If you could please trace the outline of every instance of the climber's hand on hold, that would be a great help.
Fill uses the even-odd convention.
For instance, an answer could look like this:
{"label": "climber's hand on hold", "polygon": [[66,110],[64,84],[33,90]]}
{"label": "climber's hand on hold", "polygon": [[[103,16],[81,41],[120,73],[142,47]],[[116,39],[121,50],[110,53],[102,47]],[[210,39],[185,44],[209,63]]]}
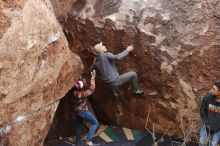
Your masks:
{"label": "climber's hand on hold", "polygon": [[129,46],[125,49],[129,52],[133,51],[133,46]]}

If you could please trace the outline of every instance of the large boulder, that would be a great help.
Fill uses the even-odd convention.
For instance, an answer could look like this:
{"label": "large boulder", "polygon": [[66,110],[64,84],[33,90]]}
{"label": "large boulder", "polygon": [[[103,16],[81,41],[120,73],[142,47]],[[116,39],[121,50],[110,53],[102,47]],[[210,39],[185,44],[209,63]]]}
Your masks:
{"label": "large boulder", "polygon": [[77,0],[50,0],[52,4],[54,11],[55,15],[57,19],[60,23],[61,25],[65,23],[67,21],[68,15],[68,14],[71,10],[73,3],[77,2],[75,1]]}
{"label": "large boulder", "polygon": [[145,129],[145,125],[148,113],[150,112],[147,127],[154,130],[161,132],[182,137],[190,131],[193,133],[197,130],[200,118],[198,111],[199,105],[197,100],[206,93],[214,81],[220,78],[220,69],[218,65],[220,62],[219,54],[220,55],[219,41],[220,37],[220,3],[216,0],[205,0],[201,1],[195,0],[128,0],[116,0],[112,1],[106,0],[78,0],[73,3],[64,26],[64,30],[71,47],[72,51],[80,56],[87,70],[92,63],[94,56],[91,50],[95,44],[101,41],[106,45],[109,51],[117,54],[131,44],[136,48],[123,60],[117,63],[118,69],[121,74],[130,71],[136,71],[138,75],[140,84],[144,89],[146,94],[144,99],[131,96],[130,92],[129,85],[122,86],[119,91],[122,96],[121,102],[114,101],[110,95],[108,88],[99,79],[94,97],[91,102],[99,120],[112,124],[113,123],[127,127],[137,129]]}
{"label": "large boulder", "polygon": [[43,142],[49,130],[55,112],[60,99],[69,91],[82,72],[83,66],[79,57],[71,52],[68,47],[68,43],[56,18],[53,11],[53,8],[49,0],[25,0],[7,1],[0,1],[0,84],[0,145],[15,146],[38,146],[43,145]]}

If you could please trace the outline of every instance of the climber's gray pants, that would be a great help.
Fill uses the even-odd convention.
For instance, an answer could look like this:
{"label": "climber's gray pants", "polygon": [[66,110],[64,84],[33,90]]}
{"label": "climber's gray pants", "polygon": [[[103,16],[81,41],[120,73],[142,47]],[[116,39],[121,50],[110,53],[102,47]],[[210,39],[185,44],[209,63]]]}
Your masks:
{"label": "climber's gray pants", "polygon": [[128,82],[132,83],[131,84],[132,90],[134,90],[138,89],[138,81],[136,72],[132,72],[134,71],[130,72],[120,75],[116,80],[109,83],[110,85],[111,90],[113,94],[116,93],[116,88]]}

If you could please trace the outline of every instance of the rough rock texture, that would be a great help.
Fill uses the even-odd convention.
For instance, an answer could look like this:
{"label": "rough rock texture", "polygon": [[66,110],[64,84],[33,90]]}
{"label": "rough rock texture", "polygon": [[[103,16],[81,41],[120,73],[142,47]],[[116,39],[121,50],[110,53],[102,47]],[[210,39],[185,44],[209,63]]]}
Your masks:
{"label": "rough rock texture", "polygon": [[[113,123],[127,127],[137,129],[144,129],[147,115],[150,108],[150,114],[147,125],[151,130],[154,124],[154,129],[161,132],[165,132],[168,127],[167,133],[171,135],[183,136],[182,128],[186,132],[193,128],[199,123],[198,104],[196,99],[205,94],[215,80],[220,80],[219,70],[220,56],[220,34],[220,3],[216,0],[206,0],[202,1],[198,0],[128,0],[78,0],[73,3],[66,22],[64,26],[65,33],[74,53],[78,54],[81,58],[84,64],[86,69],[92,64],[94,56],[91,51],[92,46],[101,41],[107,46],[108,50],[114,53],[119,53],[128,45],[133,44],[135,49],[132,53],[123,60],[117,63],[118,68],[121,73],[129,71],[136,71],[139,76],[140,85],[145,89],[146,99],[140,99],[136,97],[131,97],[128,85],[120,88],[120,93],[123,97],[120,102],[116,102],[111,98],[107,87],[99,80],[97,84],[97,88],[95,92],[95,98],[90,101],[92,103],[99,120],[109,123]],[[183,120],[181,125],[181,116]]]}
{"label": "rough rock texture", "polygon": [[68,16],[68,14],[70,11],[73,3],[77,1],[75,0],[50,0],[52,4],[54,11],[55,14],[57,19],[60,23],[60,24],[64,24],[67,20]]}
{"label": "rough rock texture", "polygon": [[73,85],[76,80],[81,74],[83,67],[82,63],[79,57],[75,55],[69,50],[66,39],[59,24],[58,23],[54,14],[50,1],[46,0],[20,0],[14,1],[4,0],[0,2],[0,84],[0,145],[15,146],[38,146],[43,145],[43,142],[48,132],[55,112],[60,99],[64,96]]}

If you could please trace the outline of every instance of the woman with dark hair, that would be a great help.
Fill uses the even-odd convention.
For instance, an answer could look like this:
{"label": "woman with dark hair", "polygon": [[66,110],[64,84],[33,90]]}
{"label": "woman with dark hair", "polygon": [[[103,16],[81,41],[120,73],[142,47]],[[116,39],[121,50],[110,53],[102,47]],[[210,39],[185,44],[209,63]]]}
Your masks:
{"label": "woman with dark hair", "polygon": [[74,87],[74,91],[73,93],[74,95],[72,99],[73,101],[73,105],[76,116],[76,144],[78,144],[81,140],[81,136],[83,125],[83,120],[84,120],[90,123],[90,126],[88,134],[86,140],[86,144],[89,146],[93,146],[92,139],[98,125],[98,121],[97,120],[94,116],[88,109],[88,107],[86,101],[86,97],[90,96],[94,91],[95,89],[95,79],[96,73],[94,69],[91,73],[91,78],[90,83],[88,89],[84,88],[86,87],[86,80],[79,80],[75,83]]}

